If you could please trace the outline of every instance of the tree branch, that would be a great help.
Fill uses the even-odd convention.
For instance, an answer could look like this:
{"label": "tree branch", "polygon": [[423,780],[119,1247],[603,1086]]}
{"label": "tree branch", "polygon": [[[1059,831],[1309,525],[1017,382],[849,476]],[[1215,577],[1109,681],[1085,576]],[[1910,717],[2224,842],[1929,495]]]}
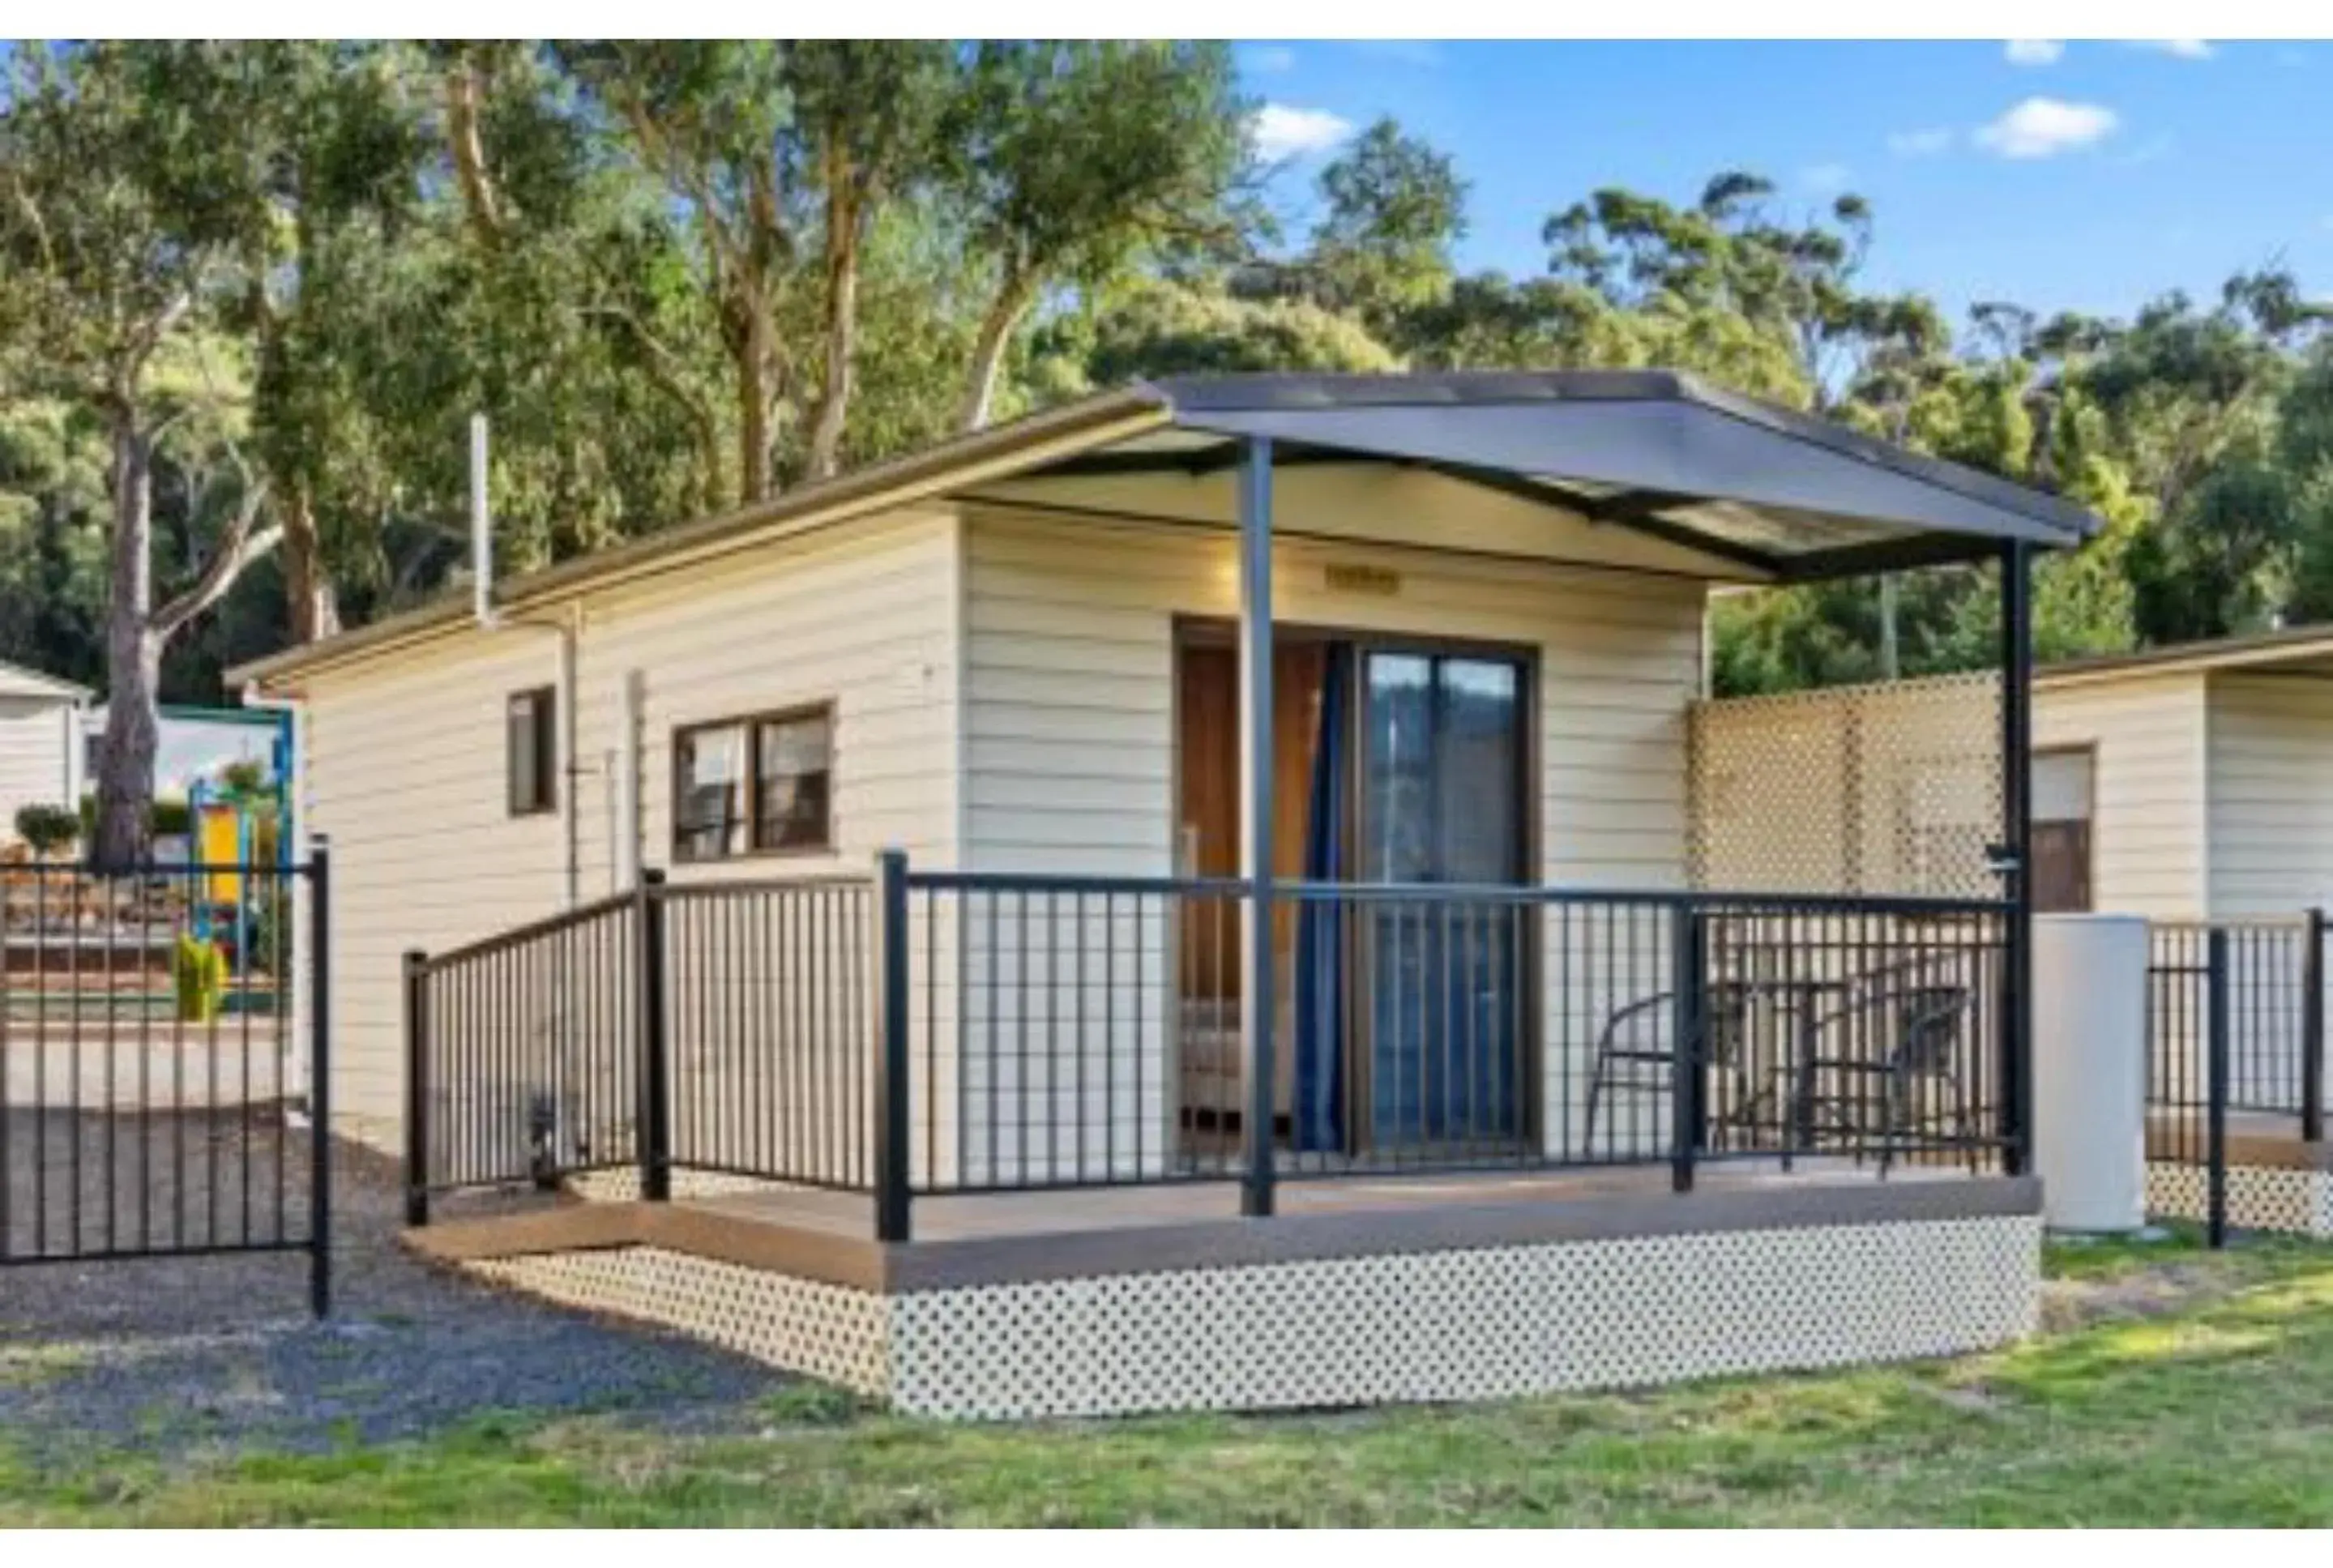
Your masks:
{"label": "tree branch", "polygon": [[156,640],[165,641],[224,596],[245,567],[270,553],[281,540],[283,530],[278,524],[254,532],[253,525],[265,499],[266,486],[264,481],[252,489],[193,583],[149,616],[148,628]]}
{"label": "tree branch", "polygon": [[466,52],[446,74],[445,93],[447,137],[458,186],[473,222],[486,239],[500,239],[504,232],[504,222],[485,152],[480,120],[481,90],[475,61]]}

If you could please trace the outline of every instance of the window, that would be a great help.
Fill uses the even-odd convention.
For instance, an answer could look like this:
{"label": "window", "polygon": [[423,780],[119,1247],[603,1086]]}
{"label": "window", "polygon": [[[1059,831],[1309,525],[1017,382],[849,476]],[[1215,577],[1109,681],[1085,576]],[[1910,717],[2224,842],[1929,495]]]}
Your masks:
{"label": "window", "polygon": [[751,718],[735,719],[680,729],[675,735],[675,854],[684,861],[715,860],[754,851],[789,852],[831,848],[832,715],[830,707],[821,707]]}
{"label": "window", "polygon": [[2031,883],[2035,910],[2045,913],[2088,911],[2092,903],[2092,828],[2095,758],[2088,747],[2034,753],[2031,766]]}
{"label": "window", "polygon": [[506,783],[508,813],[514,817],[550,812],[556,807],[557,734],[554,689],[542,688],[511,695],[506,706]]}

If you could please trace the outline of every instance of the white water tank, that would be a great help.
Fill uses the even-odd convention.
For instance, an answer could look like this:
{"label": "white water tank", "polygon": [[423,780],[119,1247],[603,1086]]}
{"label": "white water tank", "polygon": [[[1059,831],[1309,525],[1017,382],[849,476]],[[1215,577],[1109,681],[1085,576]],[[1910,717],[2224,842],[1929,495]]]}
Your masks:
{"label": "white water tank", "polygon": [[2033,1167],[2043,1181],[2045,1221],[2053,1229],[2098,1234],[2136,1230],[2144,1225],[2147,923],[2136,915],[2050,914],[2034,919]]}

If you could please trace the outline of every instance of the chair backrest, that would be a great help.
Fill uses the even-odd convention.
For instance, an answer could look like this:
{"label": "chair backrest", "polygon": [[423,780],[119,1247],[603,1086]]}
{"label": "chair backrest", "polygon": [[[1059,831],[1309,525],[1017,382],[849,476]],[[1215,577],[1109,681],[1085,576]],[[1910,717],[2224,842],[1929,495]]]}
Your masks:
{"label": "chair backrest", "polygon": [[1968,1013],[1973,997],[1969,987],[1956,984],[1930,984],[1907,987],[1895,994],[1892,1000],[1896,1028],[1892,1064],[1909,1073],[1932,1073],[1950,1068],[1963,1018]]}

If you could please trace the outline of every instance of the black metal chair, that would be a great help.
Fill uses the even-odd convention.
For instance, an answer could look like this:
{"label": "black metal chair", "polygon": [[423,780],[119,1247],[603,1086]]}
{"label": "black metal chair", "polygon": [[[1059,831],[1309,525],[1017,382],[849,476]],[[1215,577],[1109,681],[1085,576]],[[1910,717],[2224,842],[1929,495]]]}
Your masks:
{"label": "black metal chair", "polygon": [[[1610,1014],[1599,1033],[1586,1099],[1581,1154],[1593,1158],[1599,1111],[1614,1095],[1640,1093],[1662,1097],[1662,1104],[1674,1089],[1676,1060],[1673,1039],[1675,991],[1665,990],[1636,999]],[[1743,1046],[1749,1032],[1751,1006],[1759,986],[1751,982],[1713,981],[1705,987],[1700,1065],[1704,1073],[1714,1069],[1728,1076],[1732,1092],[1718,1097],[1713,1129],[1754,1124],[1756,1107],[1772,1096],[1752,1084]]]}
{"label": "black metal chair", "polygon": [[[1800,1142],[1811,1146],[1819,1134],[1840,1140],[1860,1159],[1872,1146],[1870,1112],[1877,1112],[1877,1148],[1883,1172],[1897,1156],[1901,1134],[1935,1129],[1941,1111],[1947,1135],[1966,1153],[1973,1170],[1979,1164],[1978,1120],[1968,1072],[1961,1060],[1965,1021],[1972,1015],[1975,992],[1966,983],[1921,973],[1926,961],[1916,960],[1847,981],[1841,1004],[1811,1021],[1796,1086],[1793,1116]],[[1939,1092],[1947,1102],[1940,1108],[1932,1103]]]}

